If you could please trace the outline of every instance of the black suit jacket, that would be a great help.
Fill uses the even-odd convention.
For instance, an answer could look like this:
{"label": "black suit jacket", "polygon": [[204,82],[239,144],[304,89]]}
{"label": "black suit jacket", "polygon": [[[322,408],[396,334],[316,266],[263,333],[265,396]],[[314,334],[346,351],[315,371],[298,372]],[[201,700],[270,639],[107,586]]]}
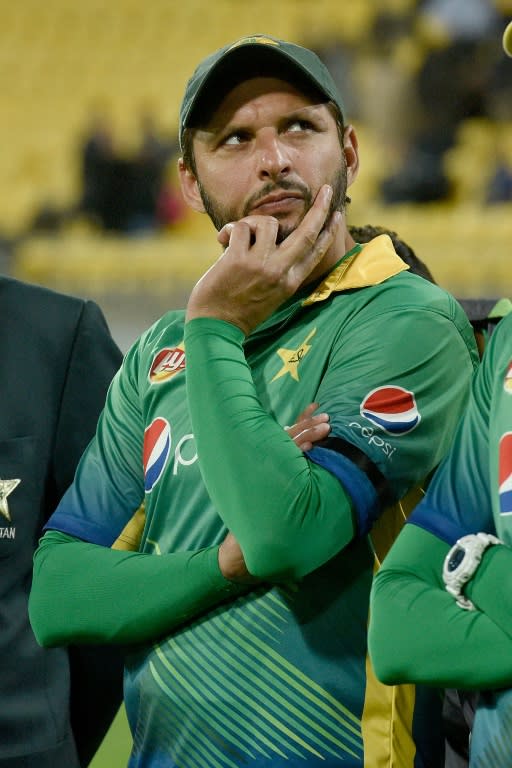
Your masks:
{"label": "black suit jacket", "polygon": [[110,334],[98,305],[0,276],[0,481],[20,480],[0,508],[0,768],[73,768],[87,765],[99,745],[122,699],[122,660],[118,649],[43,649],[37,645],[28,620],[27,605],[31,583],[32,557],[44,524],[72,480],[80,456],[93,435],[110,381],[121,362],[121,355]]}

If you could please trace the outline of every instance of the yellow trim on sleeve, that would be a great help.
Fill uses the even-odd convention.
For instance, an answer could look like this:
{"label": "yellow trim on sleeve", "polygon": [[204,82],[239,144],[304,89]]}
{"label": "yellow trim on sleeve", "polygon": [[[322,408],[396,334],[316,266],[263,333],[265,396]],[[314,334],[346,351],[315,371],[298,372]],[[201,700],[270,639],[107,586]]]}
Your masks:
{"label": "yellow trim on sleeve", "polygon": [[111,548],[116,550],[133,551],[138,551],[139,549],[146,518],[144,502],[136,511],[132,517],[128,522],[114,543]]}

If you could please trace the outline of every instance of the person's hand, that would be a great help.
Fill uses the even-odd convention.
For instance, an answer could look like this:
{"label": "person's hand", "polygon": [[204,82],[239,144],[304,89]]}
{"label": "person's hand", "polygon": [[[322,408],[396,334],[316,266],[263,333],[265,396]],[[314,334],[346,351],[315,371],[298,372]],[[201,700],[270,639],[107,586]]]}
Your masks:
{"label": "person's hand", "polygon": [[297,422],[293,425],[285,428],[286,432],[290,435],[298,447],[304,452],[310,450],[315,443],[327,437],[330,431],[329,417],[327,413],[321,413],[314,415],[315,410],[319,407],[317,403],[312,403],[297,417]]}
{"label": "person's hand", "polygon": [[326,221],[332,196],[332,188],[325,184],[320,190],[312,206],[296,229],[280,243],[276,244],[279,224],[276,218],[262,215],[252,215],[227,225],[219,232],[218,241],[227,248],[222,255],[192,289],[187,308],[187,320],[199,317],[213,317],[224,320],[237,326],[247,335],[295,292],[325,255],[333,242],[342,216],[337,211]]}
{"label": "person's hand", "polygon": [[224,578],[237,583],[246,584],[255,584],[260,581],[252,576],[247,569],[241,548],[233,534],[229,531],[219,548],[218,555],[218,560],[219,566]]}

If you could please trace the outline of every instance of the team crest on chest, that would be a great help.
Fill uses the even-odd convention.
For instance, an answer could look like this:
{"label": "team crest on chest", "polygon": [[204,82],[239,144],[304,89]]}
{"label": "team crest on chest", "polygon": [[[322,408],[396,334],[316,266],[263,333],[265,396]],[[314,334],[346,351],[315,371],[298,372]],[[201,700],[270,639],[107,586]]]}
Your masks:
{"label": "team crest on chest", "polygon": [[288,373],[295,381],[299,381],[299,373],[298,368],[300,363],[311,349],[310,339],[316,334],[316,328],[314,328],[296,349],[290,349],[282,348],[277,350],[277,354],[283,362],[283,366],[273,378],[273,382]]}
{"label": "team crest on chest", "polygon": [[185,369],[185,353],[183,343],[174,347],[166,347],[158,351],[154,357],[150,368],[148,377],[151,384],[159,384],[168,380],[181,371]]}

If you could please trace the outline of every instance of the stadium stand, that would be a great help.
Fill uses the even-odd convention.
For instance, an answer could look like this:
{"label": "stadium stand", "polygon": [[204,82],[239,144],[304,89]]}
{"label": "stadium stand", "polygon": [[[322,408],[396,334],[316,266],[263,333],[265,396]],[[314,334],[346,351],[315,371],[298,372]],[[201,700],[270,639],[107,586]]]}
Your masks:
{"label": "stadium stand", "polygon": [[[414,0],[351,0],[350,5],[332,0],[318,0],[313,4],[304,0],[261,0],[257,7],[228,0],[217,0],[215,4],[192,0],[180,5],[161,0],[142,5],[134,0],[119,0],[115,5],[99,0],[74,5],[65,0],[28,0],[15,4],[0,0],[2,9],[0,37],[0,101],[3,117],[0,130],[4,151],[0,156],[0,235],[9,239],[24,229],[42,205],[71,206],[80,193],[78,143],[94,110],[104,110],[111,120],[120,146],[130,150],[137,142],[140,111],[148,108],[157,117],[159,126],[170,135],[176,130],[179,105],[185,82],[198,60],[212,49],[242,35],[262,31],[303,41],[322,50],[330,40],[345,47],[355,68],[352,98],[357,105],[358,75],[365,69],[356,52],[367,50],[368,33],[379,10],[398,16],[414,13]],[[376,222],[390,226],[408,240],[446,286],[462,296],[489,290],[492,294],[512,277],[505,255],[511,243],[512,218],[507,204],[484,210],[485,192],[498,144],[509,158],[512,154],[510,122],[496,123],[486,117],[462,122],[455,146],[446,154],[445,169],[453,185],[453,196],[443,204],[383,206],[378,194],[380,180],[398,163],[392,147],[382,145],[376,128],[354,113],[362,147],[361,177],[355,184],[350,218],[353,223]],[[216,255],[210,227],[203,217],[192,215],[175,228],[151,238],[128,239],[104,235],[93,227],[76,222],[59,232],[24,239],[14,253],[11,270],[23,278],[82,294],[162,292],[166,285],[193,281]],[[402,39],[396,58],[406,68],[417,67],[422,48]],[[512,13],[504,0],[496,4],[501,13]]]}

